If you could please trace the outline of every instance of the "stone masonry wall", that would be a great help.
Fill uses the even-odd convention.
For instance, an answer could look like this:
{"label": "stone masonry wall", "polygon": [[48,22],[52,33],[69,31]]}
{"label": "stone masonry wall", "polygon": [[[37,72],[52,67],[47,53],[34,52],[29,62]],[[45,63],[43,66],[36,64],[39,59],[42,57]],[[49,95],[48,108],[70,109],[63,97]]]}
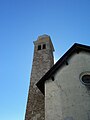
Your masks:
{"label": "stone masonry wall", "polygon": [[46,49],[37,50],[39,44],[43,44],[43,40],[40,40],[38,44],[38,41],[35,45],[34,52],[33,62],[31,74],[30,83],[29,91],[28,96],[27,106],[26,109],[25,120],[45,120],[45,107],[44,109],[45,104],[44,95],[39,90],[36,85],[36,84],[40,79],[51,67],[54,63],[53,55],[53,51],[52,51],[51,47],[47,47],[50,46],[50,42],[48,41],[45,42],[45,37],[44,39],[44,44],[46,44]]}

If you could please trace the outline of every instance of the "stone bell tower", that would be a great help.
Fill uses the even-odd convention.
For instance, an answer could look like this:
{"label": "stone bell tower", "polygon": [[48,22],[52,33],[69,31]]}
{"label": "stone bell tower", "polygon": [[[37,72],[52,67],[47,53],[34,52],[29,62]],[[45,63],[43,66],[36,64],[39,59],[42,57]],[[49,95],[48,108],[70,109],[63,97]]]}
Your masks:
{"label": "stone bell tower", "polygon": [[50,36],[46,35],[42,35],[41,37],[40,35],[36,41],[34,41],[34,52],[33,61],[31,75],[30,80],[30,84],[28,96],[27,106],[26,109],[25,120],[45,120],[45,116],[44,103],[45,103],[44,96],[39,90],[36,85],[36,84],[43,76],[53,65],[54,63],[54,59],[53,54],[54,48],[50,38]]}

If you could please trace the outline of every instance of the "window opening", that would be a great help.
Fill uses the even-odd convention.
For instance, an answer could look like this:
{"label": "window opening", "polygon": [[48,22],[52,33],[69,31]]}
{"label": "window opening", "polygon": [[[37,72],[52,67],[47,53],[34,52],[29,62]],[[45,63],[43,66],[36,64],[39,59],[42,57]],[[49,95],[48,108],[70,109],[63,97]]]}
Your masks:
{"label": "window opening", "polygon": [[82,76],[82,80],[83,84],[88,85],[90,85],[90,75],[88,74]]}
{"label": "window opening", "polygon": [[46,49],[46,44],[43,44],[43,49]]}
{"label": "window opening", "polygon": [[41,50],[41,45],[38,45],[38,50]]}

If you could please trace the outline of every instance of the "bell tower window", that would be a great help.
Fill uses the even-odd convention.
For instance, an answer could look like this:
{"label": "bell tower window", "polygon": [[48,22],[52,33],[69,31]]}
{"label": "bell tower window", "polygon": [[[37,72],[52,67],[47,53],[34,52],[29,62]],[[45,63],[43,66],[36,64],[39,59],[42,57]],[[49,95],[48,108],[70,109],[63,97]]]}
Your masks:
{"label": "bell tower window", "polygon": [[43,44],[43,49],[46,49],[46,44]]}
{"label": "bell tower window", "polygon": [[41,45],[38,45],[38,50],[41,50]]}

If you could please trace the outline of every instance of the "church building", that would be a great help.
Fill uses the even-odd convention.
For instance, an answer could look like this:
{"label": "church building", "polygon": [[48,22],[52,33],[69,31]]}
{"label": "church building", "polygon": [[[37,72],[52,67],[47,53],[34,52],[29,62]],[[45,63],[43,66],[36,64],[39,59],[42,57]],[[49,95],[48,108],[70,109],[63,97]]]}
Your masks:
{"label": "church building", "polygon": [[35,47],[34,48],[34,53],[32,69],[30,83],[28,98],[26,111],[25,120],[90,120],[90,46],[88,46],[80,44],[75,43],[54,65],[54,59],[53,54],[54,48],[49,35],[45,35],[37,37],[39,38],[34,43]]}

